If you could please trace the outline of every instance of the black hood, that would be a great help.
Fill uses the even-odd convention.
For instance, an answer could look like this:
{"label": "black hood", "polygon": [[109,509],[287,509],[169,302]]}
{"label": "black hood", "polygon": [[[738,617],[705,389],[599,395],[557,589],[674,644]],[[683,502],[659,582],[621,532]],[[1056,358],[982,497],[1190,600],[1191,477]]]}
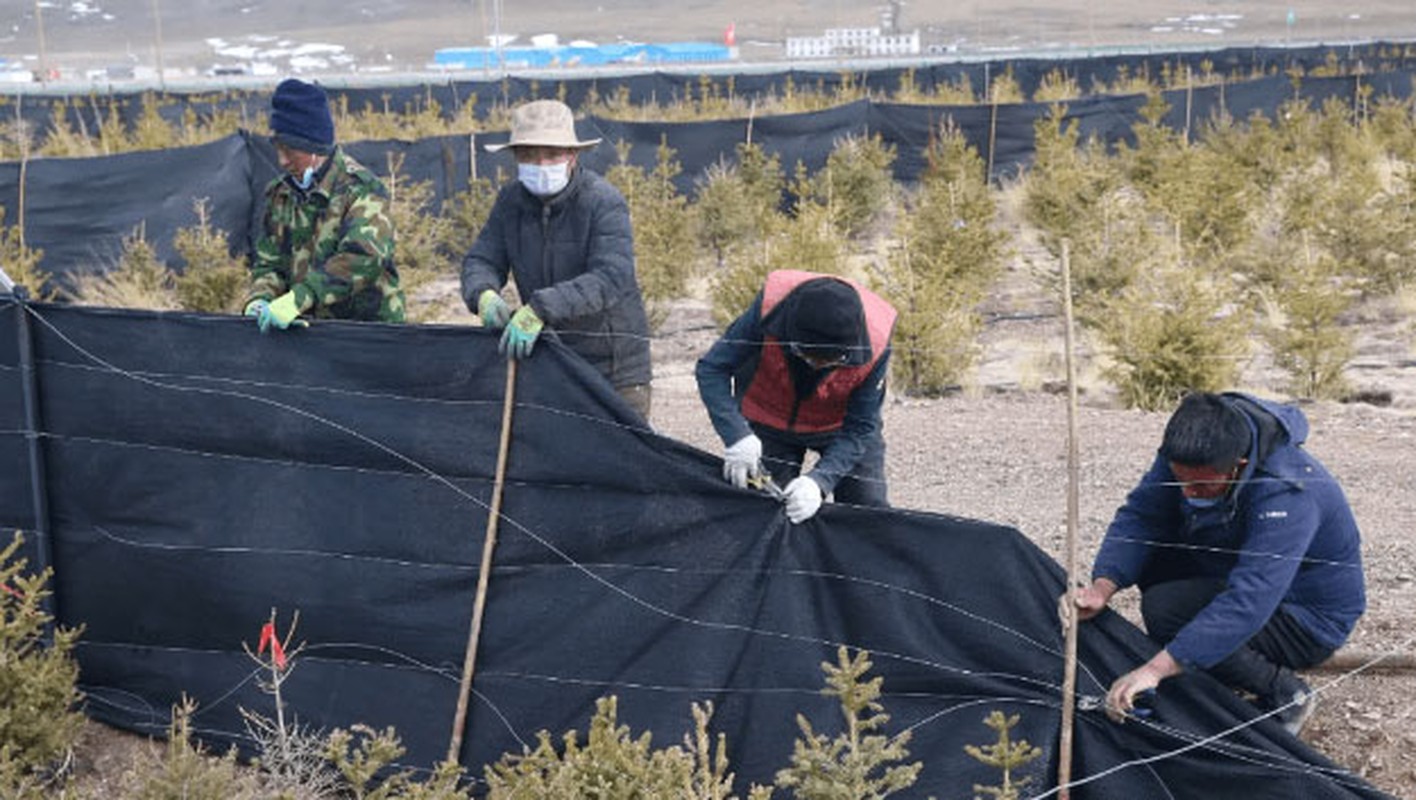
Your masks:
{"label": "black hood", "polygon": [[762,324],[764,332],[786,344],[796,343],[806,352],[829,360],[844,355],[843,366],[857,366],[869,363],[871,359],[871,344],[860,297],[855,289],[843,281],[828,276],[806,281],[792,291],[764,317]]}

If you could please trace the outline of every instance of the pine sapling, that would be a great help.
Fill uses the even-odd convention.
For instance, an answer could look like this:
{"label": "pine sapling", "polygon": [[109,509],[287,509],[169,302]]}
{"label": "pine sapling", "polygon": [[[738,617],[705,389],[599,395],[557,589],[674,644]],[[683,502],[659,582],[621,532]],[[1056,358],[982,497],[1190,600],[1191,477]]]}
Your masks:
{"label": "pine sapling", "polygon": [[996,743],[982,746],[965,745],[964,750],[971,757],[1002,772],[1002,783],[998,786],[973,785],[973,791],[1002,800],[1018,800],[1020,790],[1032,782],[1031,776],[1014,780],[1013,775],[1016,770],[1042,755],[1041,748],[1033,746],[1025,740],[1011,741],[1010,731],[1020,720],[1019,715],[1007,716],[995,710],[984,720],[984,724],[996,731],[998,735]]}
{"label": "pine sapling", "polygon": [[923,765],[919,763],[901,764],[910,753],[906,747],[911,736],[908,730],[891,738],[874,732],[884,727],[889,718],[879,700],[883,678],[862,680],[873,664],[865,651],[858,651],[853,659],[844,645],[838,649],[838,664],[822,663],[827,685],[821,693],[838,699],[846,728],[833,739],[817,733],[804,715],[797,715],[801,736],[795,743],[791,766],[777,772],[776,785],[793,789],[795,796],[804,800],[877,800],[906,789],[914,784]]}

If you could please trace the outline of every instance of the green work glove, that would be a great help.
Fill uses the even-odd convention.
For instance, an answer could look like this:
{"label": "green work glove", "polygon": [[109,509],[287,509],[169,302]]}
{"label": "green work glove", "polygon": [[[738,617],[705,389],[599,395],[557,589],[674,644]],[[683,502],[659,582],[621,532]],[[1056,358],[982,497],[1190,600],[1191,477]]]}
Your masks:
{"label": "green work glove", "polygon": [[269,302],[262,299],[253,300],[248,303],[244,312],[246,316],[255,317],[260,333],[266,333],[272,326],[285,331],[293,324],[304,328],[309,324],[299,318],[299,311],[293,292],[288,292]]}
{"label": "green work glove", "polygon": [[528,304],[519,308],[511,317],[504,331],[499,344],[499,351],[511,359],[522,359],[529,357],[544,323]]}
{"label": "green work glove", "polygon": [[505,327],[512,316],[512,311],[510,307],[496,290],[488,289],[482,292],[478,301],[478,311],[484,327],[491,329],[499,330]]}

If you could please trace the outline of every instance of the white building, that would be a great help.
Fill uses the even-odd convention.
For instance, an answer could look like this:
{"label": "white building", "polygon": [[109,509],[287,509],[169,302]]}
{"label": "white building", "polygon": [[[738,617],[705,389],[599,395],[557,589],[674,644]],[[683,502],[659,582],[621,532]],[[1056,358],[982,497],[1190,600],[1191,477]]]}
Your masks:
{"label": "white building", "polygon": [[849,57],[897,56],[917,55],[921,53],[920,35],[918,29],[908,34],[884,35],[880,27],[827,29],[822,37],[788,37],[786,41],[786,58],[791,59],[811,59]]}

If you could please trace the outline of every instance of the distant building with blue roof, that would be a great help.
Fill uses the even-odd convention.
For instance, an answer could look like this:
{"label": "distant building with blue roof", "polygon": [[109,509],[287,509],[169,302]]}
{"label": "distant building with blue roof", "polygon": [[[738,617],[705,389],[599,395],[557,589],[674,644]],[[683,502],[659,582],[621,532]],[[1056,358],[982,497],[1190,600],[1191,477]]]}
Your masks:
{"label": "distant building with blue roof", "polygon": [[736,49],[720,44],[701,42],[673,42],[667,43],[557,46],[551,47],[520,46],[488,47],[457,47],[436,49],[431,66],[436,69],[455,70],[524,69],[548,69],[558,67],[589,67],[622,64],[667,64],[721,62],[736,59]]}

